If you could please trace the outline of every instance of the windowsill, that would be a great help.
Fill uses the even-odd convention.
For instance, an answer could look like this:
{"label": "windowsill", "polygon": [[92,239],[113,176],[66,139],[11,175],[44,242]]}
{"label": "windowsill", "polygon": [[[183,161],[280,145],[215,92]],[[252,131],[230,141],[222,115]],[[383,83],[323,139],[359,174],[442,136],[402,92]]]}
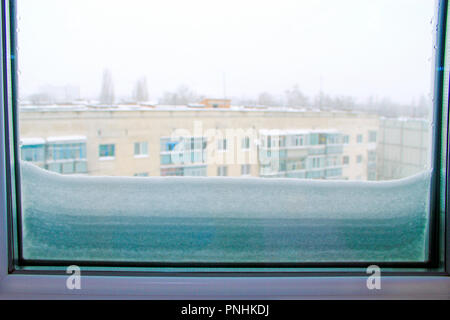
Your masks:
{"label": "windowsill", "polygon": [[202,299],[278,299],[394,299],[450,299],[450,294],[448,289],[450,285],[450,277],[441,276],[403,277],[383,277],[381,283],[381,290],[368,290],[366,285],[367,277],[227,277],[129,277],[113,276],[81,277],[81,290],[68,290],[65,285],[68,276],[29,275],[25,277],[20,275],[6,275],[0,282],[0,298],[7,299],[38,299],[44,297],[48,299],[77,299],[81,298],[110,299],[126,298],[131,299],[175,299],[179,300]]}
{"label": "windowsill", "polygon": [[100,156],[99,161],[111,161],[115,160],[115,157],[101,157]]}
{"label": "windowsill", "polygon": [[137,159],[142,159],[149,158],[149,155],[134,155],[134,158]]}

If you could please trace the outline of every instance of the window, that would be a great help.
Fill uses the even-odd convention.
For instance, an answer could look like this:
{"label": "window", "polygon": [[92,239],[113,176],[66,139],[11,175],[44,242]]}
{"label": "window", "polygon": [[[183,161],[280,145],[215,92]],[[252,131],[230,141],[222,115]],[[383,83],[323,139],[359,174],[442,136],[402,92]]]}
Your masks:
{"label": "window", "polygon": [[324,160],[326,160],[322,157],[313,157],[309,159],[310,161],[310,167],[314,169],[319,168],[325,167],[324,166]]}
{"label": "window", "polygon": [[139,142],[134,144],[134,155],[138,157],[141,156],[148,156],[148,143],[146,142]]}
{"label": "window", "polygon": [[370,143],[374,143],[377,142],[377,132],[375,131],[369,131],[369,141]]}
{"label": "window", "polygon": [[371,150],[371,151],[368,152],[368,161],[371,162],[376,162],[376,151]]}
{"label": "window", "polygon": [[217,176],[227,176],[228,174],[228,167],[226,166],[219,166],[217,170]]}
{"label": "window", "polygon": [[[298,270],[307,266],[354,270],[369,262],[392,268],[413,266],[423,270],[437,253],[431,238],[439,220],[437,192],[445,190],[445,172],[438,166],[446,162],[446,136],[442,137],[442,151],[435,155],[437,131],[447,127],[445,112],[440,119],[437,105],[431,108],[431,99],[419,97],[429,91],[424,79],[430,70],[449,70],[445,65],[429,66],[433,38],[426,36],[433,6],[424,2],[386,8],[364,0],[354,8],[335,0],[307,6],[305,1],[258,4],[257,16],[253,6],[232,0],[223,5],[223,11],[177,1],[169,6],[163,1],[133,3],[132,8],[111,2],[86,10],[71,0],[56,7],[46,0],[38,6],[22,2],[19,43],[18,66],[12,61],[11,70],[23,70],[17,77],[18,91],[5,86],[5,96],[16,95],[17,115],[6,128],[25,140],[16,156],[25,160],[7,159],[21,172],[17,188],[17,216],[23,224],[20,262],[53,267],[53,263],[72,262],[88,266],[166,268],[233,268],[291,268]],[[252,41],[255,29],[276,39],[263,50]],[[228,18],[227,12],[240,13],[232,23],[211,23],[209,17]],[[325,70],[327,92],[318,93],[318,70]],[[140,157],[159,149],[159,157],[137,162],[131,155]],[[131,34],[125,47],[116,41],[101,41]],[[367,12],[381,12],[366,25]],[[61,177],[82,172],[90,177]],[[160,176],[137,180],[125,176],[149,176]],[[234,177],[229,179],[209,179],[214,175]],[[359,26],[349,34],[347,24]],[[59,21],[61,17],[71,22],[69,27]],[[410,70],[413,65],[415,72],[407,75],[400,70]],[[413,99],[424,105],[408,106]],[[370,92],[386,98],[371,99]],[[129,88],[132,77],[136,79],[135,88]],[[91,66],[106,65],[103,72]],[[147,88],[145,77],[151,78],[151,87]],[[131,51],[134,57],[121,64]],[[35,21],[45,20],[48,29]],[[106,8],[112,15],[101,15]],[[432,110],[441,121],[432,118]],[[84,139],[66,139],[78,135]],[[406,32],[415,36],[401,37]]]}
{"label": "window", "polygon": [[103,144],[99,146],[99,157],[102,158],[114,158],[115,156],[115,145],[113,144]]}
{"label": "window", "polygon": [[343,138],[343,144],[349,144],[350,138],[350,136],[348,135],[344,135]]}
{"label": "window", "polygon": [[246,137],[242,139],[242,143],[241,145],[243,150],[246,150],[250,149],[250,138],[248,137]]}
{"label": "window", "polygon": [[363,135],[362,134],[358,134],[357,137],[357,143],[363,143]]}
{"label": "window", "polygon": [[294,136],[293,139],[293,145],[296,146],[303,146],[304,144],[304,136]]}
{"label": "window", "polygon": [[218,150],[221,151],[226,151],[227,149],[227,139],[219,139],[218,142]]}
{"label": "window", "polygon": [[250,175],[251,166],[247,164],[246,165],[242,165],[241,168],[241,175],[243,176]]}
{"label": "window", "polygon": [[344,156],[343,159],[343,163],[344,165],[348,165],[350,163],[350,159],[349,156]]}
{"label": "window", "polygon": [[44,162],[45,160],[45,147],[42,143],[42,145],[23,145],[21,148],[21,159],[25,161],[34,162]]}
{"label": "window", "polygon": [[150,175],[146,172],[140,172],[142,173],[137,173],[133,176],[138,177],[147,177]]}

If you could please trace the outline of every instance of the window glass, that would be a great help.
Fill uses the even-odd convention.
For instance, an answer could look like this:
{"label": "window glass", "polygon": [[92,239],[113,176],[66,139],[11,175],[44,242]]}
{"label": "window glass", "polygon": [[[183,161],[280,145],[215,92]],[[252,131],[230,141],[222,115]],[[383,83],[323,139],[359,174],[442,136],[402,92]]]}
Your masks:
{"label": "window glass", "polygon": [[24,255],[27,259],[166,262],[306,262],[348,261],[425,262],[429,256],[428,242],[432,164],[432,109],[433,39],[436,35],[433,1],[391,0],[311,0],[247,1],[191,0],[149,1],[65,0],[22,0],[18,2],[18,120]]}
{"label": "window glass", "polygon": [[220,166],[218,167],[218,171],[217,175],[220,176],[227,176],[228,174],[228,167],[224,166]]}
{"label": "window glass", "polygon": [[370,131],[369,134],[369,142],[373,143],[377,142],[377,132],[375,131]]}
{"label": "window glass", "polygon": [[357,137],[357,143],[363,143],[363,135],[362,134],[358,134]]}
{"label": "window glass", "polygon": [[357,163],[361,163],[363,158],[362,155],[357,155],[356,163],[357,161]]}
{"label": "window glass", "polygon": [[227,140],[225,139],[219,139],[218,142],[218,150],[221,151],[226,151],[227,149]]}
{"label": "window glass", "polygon": [[350,161],[349,156],[344,156],[343,159],[343,163],[344,165],[348,165]]}
{"label": "window glass", "polygon": [[113,144],[106,144],[104,145],[100,145],[99,148],[99,157],[105,158],[114,157],[115,155],[115,145]]}
{"label": "window glass", "polygon": [[241,168],[241,175],[250,175],[250,165],[242,165]]}
{"label": "window glass", "polygon": [[344,135],[343,138],[343,143],[345,144],[349,144],[350,138],[350,136],[348,135]]}
{"label": "window glass", "polygon": [[147,156],[148,154],[148,143],[146,142],[138,142],[134,144],[134,155],[137,156]]}

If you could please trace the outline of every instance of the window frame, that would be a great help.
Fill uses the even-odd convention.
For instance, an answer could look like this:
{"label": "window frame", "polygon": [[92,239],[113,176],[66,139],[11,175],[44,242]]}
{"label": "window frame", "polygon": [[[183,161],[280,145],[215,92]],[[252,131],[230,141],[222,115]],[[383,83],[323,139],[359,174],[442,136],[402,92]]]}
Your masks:
{"label": "window frame", "polygon": [[[135,269],[137,265],[105,268],[103,264],[83,267],[85,288],[81,292],[85,297],[90,296],[111,298],[120,295],[139,297],[166,297],[179,298],[196,296],[209,298],[231,296],[240,298],[289,296],[296,297],[309,297],[314,296],[329,297],[333,296],[367,298],[379,296],[390,297],[410,296],[410,290],[415,290],[415,297],[449,297],[448,287],[450,283],[450,246],[440,248],[439,227],[445,227],[444,245],[450,243],[450,238],[448,206],[450,195],[446,191],[445,226],[440,225],[440,201],[439,176],[441,165],[439,156],[434,156],[434,167],[440,169],[433,173],[431,189],[433,217],[430,227],[430,238],[431,248],[430,261],[423,263],[398,264],[394,263],[380,263],[384,275],[389,276],[383,289],[378,292],[367,291],[365,269],[369,264],[368,262],[352,264],[302,264],[301,270],[264,268],[264,263],[257,266],[263,268],[253,272],[245,268],[229,272],[223,269],[181,272],[176,269],[164,270]],[[12,98],[17,95],[16,74],[10,70],[16,70],[16,41],[15,37],[16,23],[15,19],[16,0],[3,0],[1,4],[1,33],[2,56],[0,84],[2,88],[2,107],[0,111],[0,165],[5,175],[0,182],[0,192],[3,198],[0,204],[0,296],[16,297],[26,294],[30,297],[45,294],[49,297],[59,298],[63,295],[69,297],[74,297],[81,293],[67,290],[65,284],[66,276],[64,263],[59,266],[52,264],[24,265],[20,258],[21,252],[16,240],[21,237],[21,228],[17,213],[21,211],[20,192],[20,172],[19,167],[20,151],[18,147],[18,111]],[[446,22],[448,0],[440,0],[439,5],[435,80],[434,131],[433,156],[441,153],[441,131],[442,120],[442,111]],[[449,179],[449,140],[447,135],[446,148],[445,181]],[[444,260],[441,261],[440,249],[444,250]],[[123,278],[124,275],[137,276],[133,278]],[[408,282],[401,276],[410,276]]]}
{"label": "window frame", "polygon": [[[98,146],[98,159],[101,160],[113,160],[115,159],[116,151],[116,145],[113,143],[100,143]],[[102,147],[104,148],[105,146],[108,150],[108,154],[111,150],[112,151],[113,155],[102,155]]]}
{"label": "window frame", "polygon": [[[147,158],[149,157],[149,153],[148,142],[146,141],[142,141],[140,142],[135,142],[134,145],[134,151],[133,149],[134,158]],[[136,152],[138,148],[138,153],[136,153]],[[142,150],[145,149],[145,152]]]}

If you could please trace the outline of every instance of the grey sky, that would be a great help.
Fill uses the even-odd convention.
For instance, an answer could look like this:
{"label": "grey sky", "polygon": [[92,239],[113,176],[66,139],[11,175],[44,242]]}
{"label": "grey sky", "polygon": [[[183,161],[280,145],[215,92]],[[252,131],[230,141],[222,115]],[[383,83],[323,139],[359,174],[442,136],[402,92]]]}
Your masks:
{"label": "grey sky", "polygon": [[227,95],[253,97],[264,90],[277,95],[297,83],[306,94],[313,95],[319,91],[321,75],[324,92],[332,94],[352,95],[362,100],[371,95],[388,96],[397,101],[408,103],[414,98],[430,92],[431,74],[433,0],[226,0],[161,0],[155,1],[131,0],[19,0],[19,43],[20,89],[24,95],[33,93],[42,85],[78,85],[85,96],[95,97],[99,95],[103,68],[112,70],[117,95],[131,95],[134,84],[141,76],[147,76],[150,99],[155,100],[165,91],[170,91],[184,83],[198,93],[216,97],[223,97],[223,74],[226,73]]}

